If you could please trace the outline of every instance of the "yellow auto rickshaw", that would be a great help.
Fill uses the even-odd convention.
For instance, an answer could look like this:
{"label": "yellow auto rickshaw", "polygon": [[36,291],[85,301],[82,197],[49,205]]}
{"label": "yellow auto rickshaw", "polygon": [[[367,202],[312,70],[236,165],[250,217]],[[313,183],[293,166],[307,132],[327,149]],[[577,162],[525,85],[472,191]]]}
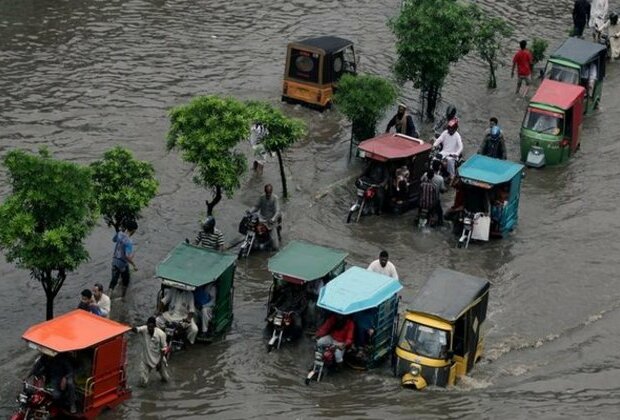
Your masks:
{"label": "yellow auto rickshaw", "polygon": [[311,38],[289,44],[287,54],[283,84],[282,100],[291,103],[302,103],[320,110],[330,107],[334,88],[341,76],[346,73],[356,73],[356,60],[353,43],[347,39],[331,36],[322,36],[324,37]]}
{"label": "yellow auto rickshaw", "polygon": [[484,279],[442,268],[437,268],[421,289],[412,304],[411,309],[407,310],[400,331],[395,351],[394,366],[394,374],[401,377],[402,386],[422,390],[428,385],[444,387],[455,384],[456,379],[467,374],[481,357],[483,349],[483,326],[486,316],[490,283]]}

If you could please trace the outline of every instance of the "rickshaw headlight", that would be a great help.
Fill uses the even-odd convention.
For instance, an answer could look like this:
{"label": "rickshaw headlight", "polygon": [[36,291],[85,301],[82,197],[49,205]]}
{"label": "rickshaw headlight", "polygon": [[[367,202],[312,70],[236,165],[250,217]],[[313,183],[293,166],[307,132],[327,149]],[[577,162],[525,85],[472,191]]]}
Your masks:
{"label": "rickshaw headlight", "polygon": [[420,370],[419,366],[412,364],[410,366],[410,371],[411,375],[416,376],[417,376],[420,374]]}

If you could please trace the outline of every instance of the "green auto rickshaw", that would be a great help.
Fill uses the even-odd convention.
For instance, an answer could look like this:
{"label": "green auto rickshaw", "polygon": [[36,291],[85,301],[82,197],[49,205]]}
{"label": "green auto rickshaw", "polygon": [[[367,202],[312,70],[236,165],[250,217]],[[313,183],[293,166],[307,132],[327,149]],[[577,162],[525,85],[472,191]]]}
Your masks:
{"label": "green auto rickshaw", "polygon": [[420,390],[431,385],[442,387],[454,385],[457,379],[467,374],[481,358],[483,352],[484,326],[487,310],[490,284],[488,280],[443,268],[437,268],[422,287],[405,315],[396,346],[393,369],[396,376],[400,377],[402,386]]}
{"label": "green auto rickshaw", "polygon": [[545,68],[544,78],[570,84],[583,86],[588,91],[583,112],[587,115],[597,108],[601,98],[603,81],[605,76],[606,46],[601,44],[590,42],[574,37],[570,37],[551,55]]}
{"label": "green auto rickshaw", "polygon": [[[198,336],[198,341],[209,342],[214,338],[223,334],[231,324],[233,319],[233,306],[234,284],[237,256],[181,242],[171,250],[167,257],[157,266],[155,276],[161,279],[161,289],[158,294],[157,307],[157,312],[164,316],[169,309],[168,304],[163,304],[162,299],[167,295],[189,293],[193,294],[193,299],[185,301],[194,312],[194,322],[200,332]],[[186,319],[181,320],[170,317],[158,317],[158,322],[166,323],[162,326],[173,349],[179,349],[185,346],[190,325]]]}
{"label": "green auto rickshaw", "polygon": [[528,105],[520,132],[520,139],[521,159],[527,166],[539,168],[545,165],[556,165],[566,161],[579,149],[585,98],[585,89],[581,86],[568,84],[551,80],[544,80]]}

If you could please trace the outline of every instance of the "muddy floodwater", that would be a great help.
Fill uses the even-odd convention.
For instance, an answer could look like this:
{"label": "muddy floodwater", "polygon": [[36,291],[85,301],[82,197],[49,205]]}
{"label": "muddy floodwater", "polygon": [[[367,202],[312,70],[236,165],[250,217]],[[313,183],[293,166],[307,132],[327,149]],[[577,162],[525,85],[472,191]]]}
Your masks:
{"label": "muddy floodwater", "polygon": [[[605,82],[601,110],[584,119],[581,150],[566,166],[528,171],[522,189],[519,226],[508,239],[459,250],[447,229],[424,233],[413,229],[413,215],[370,217],[355,225],[343,223],[354,194],[352,182],[342,181],[360,171],[360,164],[347,162],[349,126],[333,110],[322,114],[298,106],[284,105],[286,113],[306,120],[311,134],[284,154],[292,197],[285,203],[283,240],[303,239],[347,250],[351,264],[366,265],[384,248],[388,250],[404,284],[400,309],[404,310],[430,272],[439,265],[491,279],[486,357],[471,374],[451,390],[403,391],[387,365],[367,373],[347,371],[306,388],[302,381],[312,357],[312,343],[306,339],[267,355],[262,334],[270,277],[266,270],[268,255],[257,253],[238,264],[234,305],[235,320],[228,334],[208,347],[196,346],[171,361],[172,383],[162,384],[154,379],[147,389],[137,388],[138,342],[131,337],[129,359],[133,398],[103,417],[111,419],[166,418],[400,418],[618,418],[620,411],[620,209],[620,134],[620,64],[610,64]],[[119,143],[131,149],[138,158],[153,162],[161,185],[159,195],[145,212],[135,239],[139,268],[126,301],[113,300],[112,317],[126,323],[141,323],[153,312],[159,283],[153,278],[155,266],[177,242],[193,234],[204,212],[205,191],[192,183],[191,168],[175,153],[165,152],[166,110],[202,93],[279,101],[286,45],[289,41],[315,35],[339,35],[355,41],[362,71],[390,77],[394,56],[394,39],[385,22],[399,11],[399,0],[311,0],[303,1],[191,0],[0,0],[0,156],[17,147],[34,150],[45,144],[57,157],[83,163],[99,158],[105,150]],[[509,159],[518,159],[518,132],[526,102],[514,96],[509,66],[500,69],[498,90],[486,90],[486,68],[473,54],[453,66],[442,97],[459,108],[466,155],[475,153],[489,116],[497,116],[507,138]],[[1,258],[0,265],[0,416],[10,414],[15,396],[35,354],[19,338],[27,327],[44,319],[44,295],[41,286]],[[518,39],[538,36],[549,40],[552,51],[568,34],[572,1],[486,0],[477,2],[510,20],[516,28],[508,53],[514,52]],[[92,259],[69,276],[56,301],[56,314],[76,307],[79,291],[97,281],[108,284],[112,249],[111,230],[100,224],[86,242]],[[233,199],[224,199],[214,214],[229,243],[238,238],[237,223],[268,181],[280,192],[277,165],[272,160],[261,177],[247,176]],[[402,98],[415,107],[418,95],[406,86]],[[0,171],[0,197],[9,193],[5,173]]]}

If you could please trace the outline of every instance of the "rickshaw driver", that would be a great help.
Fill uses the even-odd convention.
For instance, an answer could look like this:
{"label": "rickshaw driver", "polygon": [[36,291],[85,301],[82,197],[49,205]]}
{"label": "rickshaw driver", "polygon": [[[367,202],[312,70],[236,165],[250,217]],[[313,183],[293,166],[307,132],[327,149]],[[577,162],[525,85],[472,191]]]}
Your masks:
{"label": "rickshaw driver", "polygon": [[375,198],[376,202],[376,214],[381,214],[383,207],[388,179],[388,172],[384,164],[371,160],[369,166],[368,165],[360,178],[361,180],[377,186],[377,190]]}
{"label": "rickshaw driver", "polygon": [[166,323],[180,322],[182,325],[186,325],[187,339],[190,344],[194,344],[196,338],[198,333],[198,328],[194,319],[195,310],[194,299],[194,295],[191,291],[181,290],[171,287],[169,287],[165,292],[161,301],[160,312],[166,304],[168,306],[168,310],[160,314],[156,319],[158,328],[164,330]]}
{"label": "rickshaw driver", "polygon": [[455,164],[456,159],[462,154],[463,149],[463,145],[461,137],[457,130],[458,130],[458,119],[454,117],[448,124],[447,128],[434,142],[433,147],[436,148],[442,146],[441,153],[440,151],[442,157],[447,160],[447,170],[451,178],[454,178],[456,165]]}
{"label": "rickshaw driver", "polygon": [[271,184],[267,184],[264,188],[265,194],[260,197],[254,207],[249,211],[252,213],[258,211],[260,219],[267,222],[273,250],[276,251],[279,249],[279,236],[278,227],[281,223],[282,218],[280,210],[279,201],[277,195],[273,194],[273,188]]}
{"label": "rickshaw driver", "polygon": [[74,369],[68,355],[61,353],[54,357],[51,357],[42,353],[29,373],[28,377],[37,376],[45,378],[45,382],[51,386],[52,390],[52,399],[56,402],[62,405],[68,404],[70,413],[77,413],[74,377]]}
{"label": "rickshaw driver", "polygon": [[335,355],[336,364],[337,368],[341,367],[344,359],[344,351],[352,346],[354,337],[355,325],[353,321],[350,317],[335,313],[330,315],[326,321],[320,326],[316,333],[317,342],[317,346],[336,346]]}

